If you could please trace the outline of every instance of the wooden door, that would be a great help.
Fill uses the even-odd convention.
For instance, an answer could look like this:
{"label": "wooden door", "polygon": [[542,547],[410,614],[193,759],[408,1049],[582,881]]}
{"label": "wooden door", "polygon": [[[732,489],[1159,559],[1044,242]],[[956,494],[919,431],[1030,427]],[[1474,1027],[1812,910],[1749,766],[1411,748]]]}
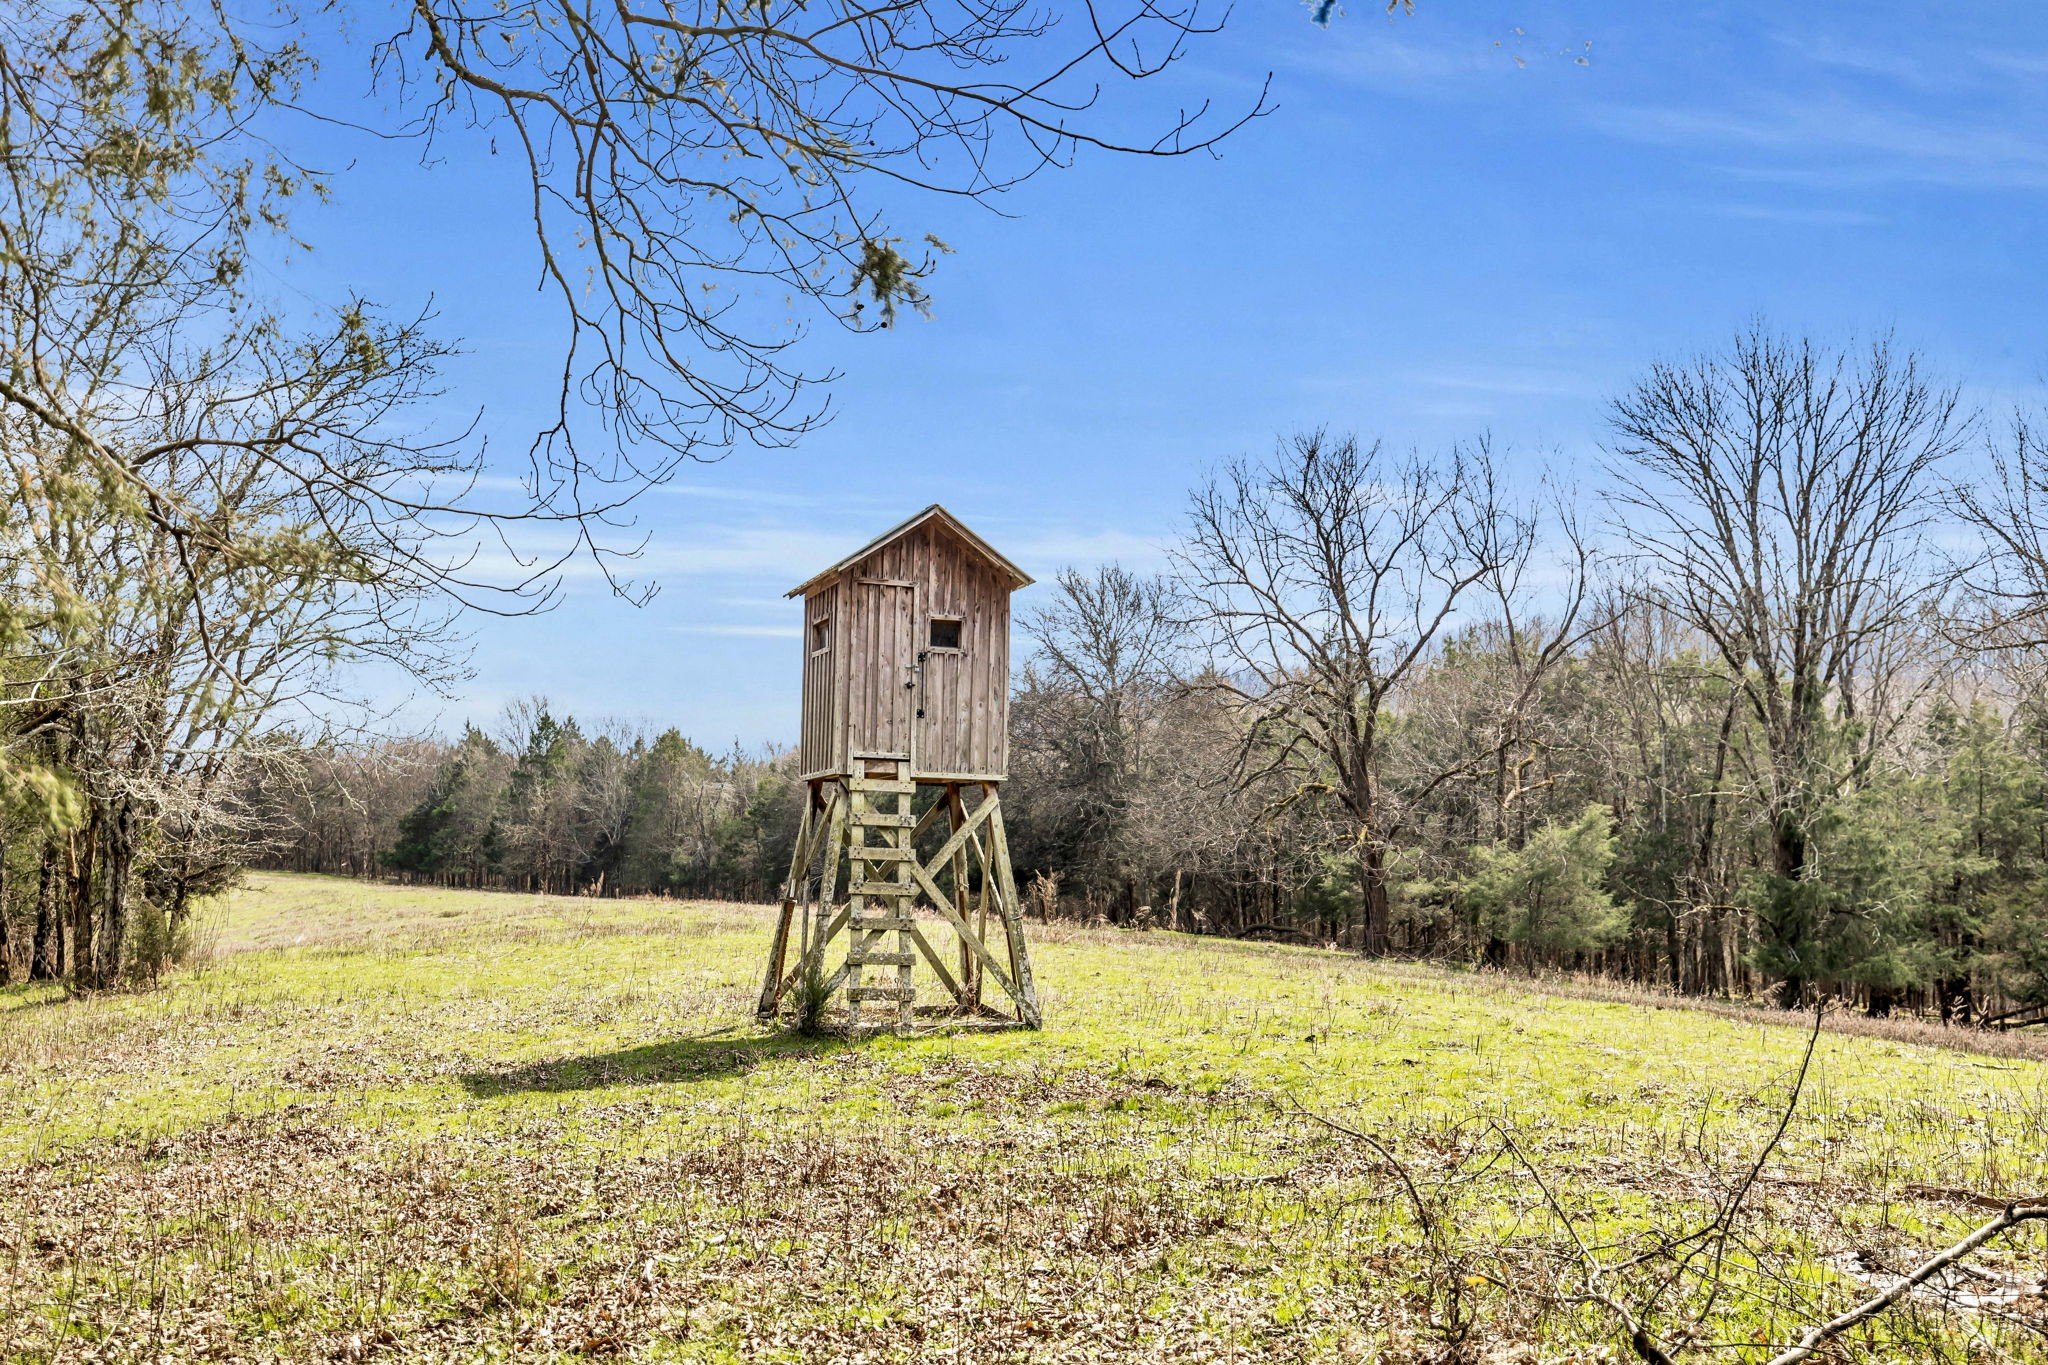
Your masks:
{"label": "wooden door", "polygon": [[860,720],[851,737],[851,752],[912,758],[915,727],[917,653],[915,627],[917,618],[914,586],[898,580],[864,579],[857,583],[865,638],[852,688],[855,703],[852,710]]}

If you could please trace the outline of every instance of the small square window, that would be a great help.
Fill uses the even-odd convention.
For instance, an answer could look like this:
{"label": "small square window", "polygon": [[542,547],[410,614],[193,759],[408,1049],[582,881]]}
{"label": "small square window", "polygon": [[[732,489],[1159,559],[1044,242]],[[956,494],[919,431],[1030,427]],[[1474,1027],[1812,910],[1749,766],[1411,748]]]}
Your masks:
{"label": "small square window", "polygon": [[962,621],[957,617],[943,617],[933,616],[929,624],[929,646],[933,649],[958,651],[961,647]]}
{"label": "small square window", "polygon": [[810,646],[813,652],[822,651],[829,647],[830,639],[830,618],[819,618],[811,622],[810,633]]}

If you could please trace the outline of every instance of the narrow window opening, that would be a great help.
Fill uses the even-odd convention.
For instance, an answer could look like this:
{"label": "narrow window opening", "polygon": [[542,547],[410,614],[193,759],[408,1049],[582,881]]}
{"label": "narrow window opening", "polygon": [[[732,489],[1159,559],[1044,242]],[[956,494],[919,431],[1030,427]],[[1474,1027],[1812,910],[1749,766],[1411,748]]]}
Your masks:
{"label": "narrow window opening", "polygon": [[929,647],[938,650],[957,650],[961,649],[962,623],[961,618],[933,616],[929,624]]}
{"label": "narrow window opening", "polygon": [[811,651],[816,652],[827,650],[830,642],[830,618],[818,618],[810,623]]}

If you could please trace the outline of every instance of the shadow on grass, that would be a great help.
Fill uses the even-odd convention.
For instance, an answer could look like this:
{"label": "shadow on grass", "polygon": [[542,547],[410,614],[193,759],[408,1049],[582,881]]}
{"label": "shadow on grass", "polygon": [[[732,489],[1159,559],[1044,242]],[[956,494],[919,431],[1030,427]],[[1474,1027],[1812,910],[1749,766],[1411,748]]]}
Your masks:
{"label": "shadow on grass", "polygon": [[0,1014],[25,1014],[29,1011],[53,1008],[81,998],[70,993],[61,983],[45,982],[29,982],[0,989]]}
{"label": "shadow on grass", "polygon": [[528,1063],[502,1069],[464,1074],[459,1080],[472,1097],[488,1098],[526,1092],[570,1092],[624,1085],[687,1083],[742,1075],[763,1064],[785,1058],[810,1056],[849,1045],[841,1039],[782,1033],[753,1037],[731,1037],[732,1029],[715,1033],[588,1055]]}

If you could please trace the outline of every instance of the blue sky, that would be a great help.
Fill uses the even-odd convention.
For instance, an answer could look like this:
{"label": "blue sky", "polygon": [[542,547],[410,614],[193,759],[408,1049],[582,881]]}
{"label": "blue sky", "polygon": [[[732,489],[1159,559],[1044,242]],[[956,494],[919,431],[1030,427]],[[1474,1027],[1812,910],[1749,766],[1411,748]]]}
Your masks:
{"label": "blue sky", "polygon": [[[1710,346],[1752,317],[1837,340],[1890,329],[1991,409],[2031,400],[2048,371],[2048,310],[2041,307],[2048,182],[2048,9],[2014,3],[1856,5],[1422,2],[1413,16],[1388,18],[1369,0],[1322,30],[1292,0],[1243,0],[1228,30],[1198,48],[1165,93],[1248,100],[1269,71],[1277,110],[1232,138],[1215,159],[1083,161],[1004,196],[1004,217],[960,203],[907,204],[898,227],[935,232],[957,249],[931,283],[936,316],[859,338],[815,329],[810,364],[841,369],[834,422],[789,451],[740,450],[646,496],[638,510],[657,597],[640,609],[610,598],[600,577],[573,571],[564,605],[539,619],[474,621],[475,677],[456,698],[413,702],[410,723],[447,726],[494,715],[507,699],[541,693],[579,714],[675,726],[707,745],[783,741],[795,730],[797,615],[781,591],[916,508],[941,500],[1041,578],[1067,563],[1157,567],[1192,482],[1219,459],[1266,448],[1278,433],[1323,424],[1430,448],[1489,432],[1523,463],[1551,462],[1584,485],[1597,484],[1603,400],[1654,360]],[[323,299],[348,286],[397,309],[432,302],[468,354],[451,370],[450,414],[478,412],[498,451],[522,451],[555,366],[562,327],[536,280],[515,177],[459,142],[424,167],[416,149],[327,132],[325,152],[354,161],[333,204],[300,224],[316,249],[270,271],[281,289]],[[361,54],[329,60],[322,98],[355,98]]]}

